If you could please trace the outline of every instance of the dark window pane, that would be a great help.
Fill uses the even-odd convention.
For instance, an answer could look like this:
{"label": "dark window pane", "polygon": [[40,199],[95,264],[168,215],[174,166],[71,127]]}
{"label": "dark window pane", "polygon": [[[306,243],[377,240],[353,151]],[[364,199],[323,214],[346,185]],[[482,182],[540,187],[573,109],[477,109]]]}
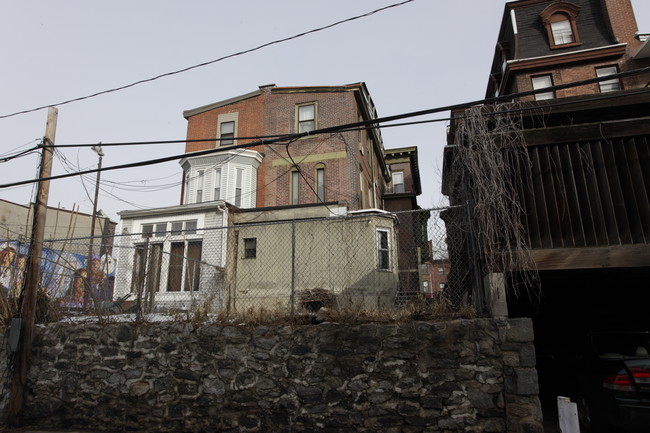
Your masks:
{"label": "dark window pane", "polygon": [[222,122],[220,126],[220,139],[221,137],[220,144],[223,145],[229,145],[234,143],[234,134],[235,124],[234,120],[229,122]]}
{"label": "dark window pane", "polygon": [[202,241],[194,241],[192,242],[188,242],[187,255],[187,263],[184,288],[185,291],[199,291],[200,270],[200,266],[202,245]]}
{"label": "dark window pane", "polygon": [[169,261],[168,276],[168,284],[167,291],[180,291],[181,287],[184,252],[184,242],[173,242],[171,246]]}
{"label": "dark window pane", "polygon": [[191,221],[189,221],[185,222],[185,234],[194,234],[196,233],[197,225],[197,221],[195,220]]}
{"label": "dark window pane", "polygon": [[255,258],[256,256],[256,238],[248,238],[244,240],[245,253],[244,256],[246,258]]}

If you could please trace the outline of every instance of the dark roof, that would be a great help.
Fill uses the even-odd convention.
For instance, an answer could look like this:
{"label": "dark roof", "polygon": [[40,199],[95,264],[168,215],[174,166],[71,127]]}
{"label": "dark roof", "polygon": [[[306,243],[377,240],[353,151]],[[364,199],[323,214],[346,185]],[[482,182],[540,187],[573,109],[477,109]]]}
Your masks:
{"label": "dark roof", "polygon": [[[573,0],[569,2],[580,8],[577,20],[577,24],[581,45],[559,49],[550,49],[546,30],[540,18],[541,12],[555,1],[548,1],[519,6],[518,4],[524,2],[513,2],[506,5],[507,9],[514,9],[518,34],[517,51],[516,55],[511,49],[508,59],[523,59],[579,51],[611,45],[616,43],[608,30],[609,27],[604,17],[600,0]],[[499,36],[513,38],[511,30]],[[504,40],[514,46],[514,40],[510,41],[506,39]],[[510,22],[510,13],[504,15]],[[510,25],[502,29],[503,32],[508,27],[512,29],[511,22]]]}

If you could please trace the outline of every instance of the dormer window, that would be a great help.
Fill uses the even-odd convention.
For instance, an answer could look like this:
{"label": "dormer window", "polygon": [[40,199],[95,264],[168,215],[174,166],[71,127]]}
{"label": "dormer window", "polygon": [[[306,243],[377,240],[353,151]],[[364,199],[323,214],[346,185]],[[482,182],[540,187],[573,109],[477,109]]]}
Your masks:
{"label": "dormer window", "polygon": [[556,14],[553,18],[557,17],[560,21],[552,22],[550,23],[553,40],[555,45],[562,45],[569,44],[575,42],[571,25],[570,21],[560,14]]}
{"label": "dormer window", "polygon": [[580,45],[579,35],[577,29],[576,21],[579,11],[579,7],[571,3],[560,1],[552,4],[545,8],[540,15],[540,19],[546,28],[550,47],[552,49],[571,47]]}

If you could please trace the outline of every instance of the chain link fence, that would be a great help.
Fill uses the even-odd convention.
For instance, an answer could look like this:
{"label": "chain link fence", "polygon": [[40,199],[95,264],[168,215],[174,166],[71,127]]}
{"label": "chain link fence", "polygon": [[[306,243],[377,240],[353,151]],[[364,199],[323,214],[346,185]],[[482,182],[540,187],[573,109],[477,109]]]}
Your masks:
{"label": "chain link fence", "polygon": [[[42,264],[41,297],[65,316],[119,315],[126,319],[146,319],[155,316],[193,315],[198,314],[227,316],[253,311],[265,311],[284,315],[318,311],[323,308],[363,311],[389,311],[406,307],[416,302],[443,302],[451,306],[460,306],[468,303],[472,295],[476,265],[468,261],[478,256],[469,250],[464,207],[456,207],[391,213],[377,210],[351,212],[345,215],[323,218],[297,218],[278,221],[232,217],[223,226],[205,227],[193,220],[139,225],[130,233],[115,235],[112,244],[103,245],[100,255],[88,257],[78,253],[88,246],[88,237],[46,242]],[[17,305],[20,294],[24,264],[20,262],[27,252],[28,244],[5,239],[1,244],[0,262],[2,266],[3,314],[8,315]]]}

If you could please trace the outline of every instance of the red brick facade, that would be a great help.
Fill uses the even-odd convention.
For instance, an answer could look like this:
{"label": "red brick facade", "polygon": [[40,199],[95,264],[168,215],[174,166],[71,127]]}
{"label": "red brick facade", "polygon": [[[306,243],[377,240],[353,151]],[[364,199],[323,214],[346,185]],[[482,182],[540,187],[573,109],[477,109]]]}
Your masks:
{"label": "red brick facade", "polygon": [[[257,172],[256,207],[269,207],[291,205],[291,173],[296,169],[294,162],[300,168],[299,187],[299,204],[319,203],[316,193],[316,174],[318,169],[324,169],[325,202],[346,201],[351,210],[366,208],[381,207],[380,199],[389,180],[387,167],[383,161],[383,146],[379,132],[352,131],[324,135],[308,136],[291,142],[256,146],[249,148],[265,155]],[[261,86],[259,92],[185,112],[188,123],[187,140],[217,138],[220,115],[237,115],[235,137],[278,136],[297,132],[297,107],[302,104],[316,104],[315,128],[319,129],[352,123],[374,117],[374,107],[363,83],[333,87],[289,87]],[[213,148],[219,145],[216,141],[186,143],[186,153]],[[253,142],[256,138],[236,139],[235,145]],[[222,146],[227,149],[233,146]]]}

